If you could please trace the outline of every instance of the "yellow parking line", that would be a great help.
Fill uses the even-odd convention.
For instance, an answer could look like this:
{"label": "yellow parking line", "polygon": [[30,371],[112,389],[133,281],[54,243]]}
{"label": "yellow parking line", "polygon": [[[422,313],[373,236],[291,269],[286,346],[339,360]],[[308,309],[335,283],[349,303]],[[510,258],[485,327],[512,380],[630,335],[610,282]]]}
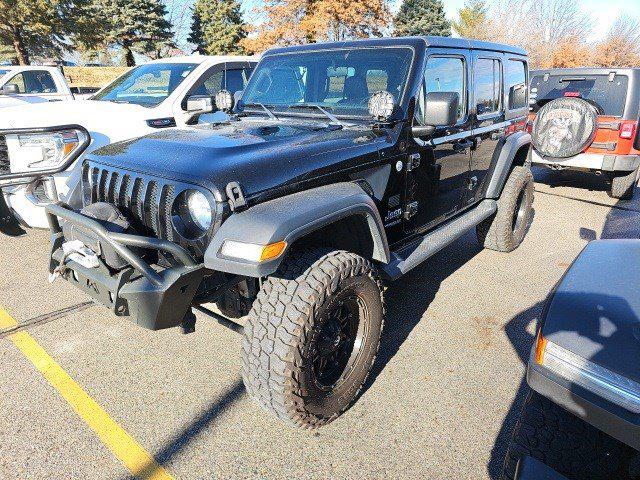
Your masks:
{"label": "yellow parking line", "polygon": [[[7,337],[43,375],[47,380],[64,398],[82,419],[86,423],[95,431],[102,441],[133,475],[140,479],[161,480],[167,480],[173,478],[153,457],[103,410],[49,355],[28,332],[20,331]],[[0,329],[15,326],[17,323],[7,312],[0,308]]]}

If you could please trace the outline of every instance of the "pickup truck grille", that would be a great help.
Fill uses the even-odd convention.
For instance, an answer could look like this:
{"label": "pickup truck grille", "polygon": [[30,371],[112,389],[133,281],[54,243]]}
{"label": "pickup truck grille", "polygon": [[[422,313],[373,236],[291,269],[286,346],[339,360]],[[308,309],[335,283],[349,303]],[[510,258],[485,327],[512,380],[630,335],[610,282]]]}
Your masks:
{"label": "pickup truck grille", "polygon": [[0,135],[0,174],[6,174],[10,173],[10,164],[8,154],[8,150],[5,136]]}
{"label": "pickup truck grille", "polygon": [[178,243],[192,253],[198,259],[203,255],[211,233],[203,238],[191,241],[178,234],[173,224],[172,217],[172,205],[177,195],[185,189],[196,187],[146,175],[131,172],[88,162],[83,165],[83,192],[85,205],[98,202],[104,202],[114,205],[127,217],[135,231],[139,234],[172,241]]}

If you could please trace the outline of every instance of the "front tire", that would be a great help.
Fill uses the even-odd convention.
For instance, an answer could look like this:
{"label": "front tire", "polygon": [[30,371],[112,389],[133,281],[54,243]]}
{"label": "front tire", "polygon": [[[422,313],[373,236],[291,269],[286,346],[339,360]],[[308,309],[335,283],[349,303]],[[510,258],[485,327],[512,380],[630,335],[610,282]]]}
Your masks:
{"label": "front tire", "polygon": [[630,467],[634,453],[631,448],[616,440],[532,390],[529,390],[520,417],[517,422],[505,459],[501,480],[514,480],[518,460],[525,455],[535,458],[571,480],[631,480],[637,478]]}
{"label": "front tire", "polygon": [[243,344],[243,380],[248,393],[265,409],[291,425],[307,428],[316,428],[331,422],[349,408],[362,389],[377,355],[384,318],[382,287],[372,262],[351,252],[311,249],[293,253],[286,259],[276,275],[266,279],[248,317]]}
{"label": "front tire", "polygon": [[516,166],[511,171],[498,202],[498,209],[495,215],[479,224],[476,228],[477,237],[479,242],[484,248],[504,252],[511,252],[521,244],[528,230],[533,214],[534,186],[532,173],[529,167]]}

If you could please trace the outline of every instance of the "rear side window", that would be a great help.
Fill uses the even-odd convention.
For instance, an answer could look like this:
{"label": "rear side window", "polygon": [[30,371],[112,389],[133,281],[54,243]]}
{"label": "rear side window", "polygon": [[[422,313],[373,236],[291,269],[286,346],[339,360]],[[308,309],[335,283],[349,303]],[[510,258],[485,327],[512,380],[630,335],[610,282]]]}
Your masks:
{"label": "rear side window", "polygon": [[514,110],[524,108],[528,106],[527,97],[527,92],[528,88],[526,82],[526,66],[525,62],[518,60],[509,60],[506,62],[505,75],[505,85],[508,90],[508,110]]}
{"label": "rear side window", "polygon": [[531,78],[531,94],[534,110],[537,110],[553,99],[564,97],[573,97],[582,98],[597,106],[601,114],[611,116],[623,116],[627,95],[628,84],[629,78],[625,75],[615,75],[611,81],[608,75],[569,76],[551,75],[538,75]]}
{"label": "rear side window", "polygon": [[485,115],[498,112],[500,109],[500,61],[495,59],[487,59],[481,58],[476,61],[474,74],[475,90],[475,100],[477,115]]}

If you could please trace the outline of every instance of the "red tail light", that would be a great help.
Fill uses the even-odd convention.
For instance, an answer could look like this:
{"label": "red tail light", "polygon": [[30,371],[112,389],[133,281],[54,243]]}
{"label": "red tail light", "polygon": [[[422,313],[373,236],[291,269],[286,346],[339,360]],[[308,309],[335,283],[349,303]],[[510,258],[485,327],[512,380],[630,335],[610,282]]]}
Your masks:
{"label": "red tail light", "polygon": [[621,124],[619,136],[622,139],[631,139],[634,137],[635,131],[637,125],[636,122],[625,122]]}

